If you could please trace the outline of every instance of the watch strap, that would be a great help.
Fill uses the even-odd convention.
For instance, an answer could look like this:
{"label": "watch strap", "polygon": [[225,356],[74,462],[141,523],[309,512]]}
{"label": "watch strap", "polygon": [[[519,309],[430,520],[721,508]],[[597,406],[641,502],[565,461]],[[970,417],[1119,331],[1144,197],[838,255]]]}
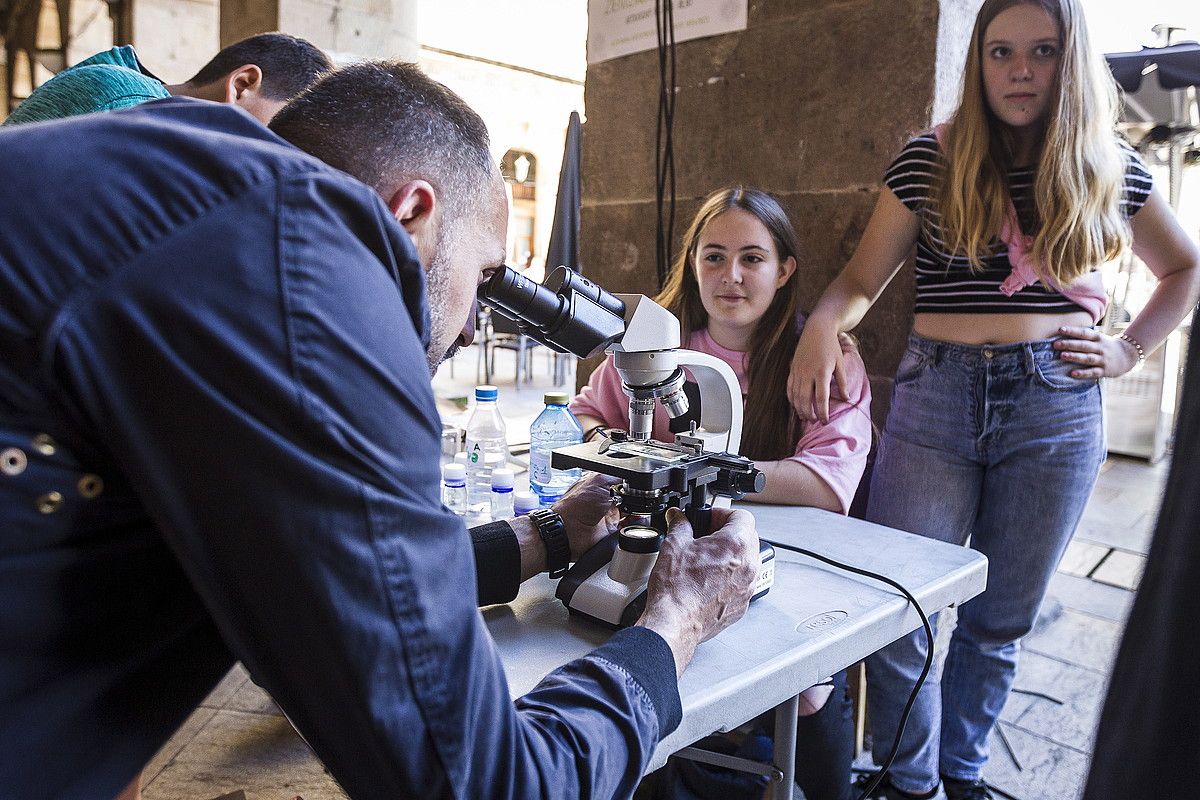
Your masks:
{"label": "watch strap", "polygon": [[528,515],[534,522],[545,546],[549,578],[558,579],[566,572],[570,562],[570,547],[565,531],[565,525],[560,515],[551,509],[536,509]]}

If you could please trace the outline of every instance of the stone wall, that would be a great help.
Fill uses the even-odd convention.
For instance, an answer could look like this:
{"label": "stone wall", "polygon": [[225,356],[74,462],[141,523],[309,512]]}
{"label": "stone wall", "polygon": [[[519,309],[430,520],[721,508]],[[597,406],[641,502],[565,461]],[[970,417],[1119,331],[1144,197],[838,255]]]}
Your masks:
{"label": "stone wall", "polygon": [[220,0],[136,0],[131,7],[131,42],[136,47],[140,60],[156,75],[168,84],[183,82],[190,78],[215,55],[219,48],[219,30]]}
{"label": "stone wall", "polygon": [[263,32],[279,30],[304,38],[333,54],[338,61],[353,58],[394,58],[411,61],[417,58],[417,36],[418,0],[221,0],[220,41],[225,46],[248,36]]}
{"label": "stone wall", "polygon": [[[744,184],[772,191],[788,209],[804,249],[799,275],[805,283],[804,302],[809,309],[853,252],[877,198],[881,174],[909,135],[929,127],[937,98],[940,113],[948,113],[957,94],[962,20],[972,18],[979,0],[776,0],[751,0],[747,30],[678,44],[675,143],[677,190],[676,243],[705,194],[728,184]],[[658,80],[657,53],[645,52],[589,66],[585,84],[586,122],[583,139],[582,261],[589,275],[611,290],[652,294],[655,290],[654,151]],[[913,286],[911,270],[902,270],[856,331],[883,411],[911,317]]]}

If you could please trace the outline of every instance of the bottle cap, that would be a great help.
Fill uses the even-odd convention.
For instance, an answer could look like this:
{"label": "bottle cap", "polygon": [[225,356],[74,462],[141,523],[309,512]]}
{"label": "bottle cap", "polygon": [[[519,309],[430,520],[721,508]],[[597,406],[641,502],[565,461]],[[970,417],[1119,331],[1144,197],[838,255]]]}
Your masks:
{"label": "bottle cap", "polygon": [[465,481],[466,475],[466,470],[464,464],[453,462],[445,465],[443,469],[443,477],[446,482],[455,481]]}
{"label": "bottle cap", "polygon": [[469,461],[469,454],[465,451],[458,451],[454,456],[454,463],[462,464],[464,468]]}
{"label": "bottle cap", "polygon": [[476,401],[495,401],[498,397],[498,388],[493,385],[480,385],[475,388],[475,397]]}
{"label": "bottle cap", "polygon": [[536,509],[540,507],[540,501],[535,493],[527,491],[514,493],[514,506],[515,512],[519,515]]}
{"label": "bottle cap", "polygon": [[569,397],[566,392],[546,392],[543,397],[545,405],[567,405],[569,401]]}
{"label": "bottle cap", "polygon": [[510,470],[506,468],[497,468],[492,471],[491,476],[491,485],[493,489],[512,489],[514,482],[514,473]]}

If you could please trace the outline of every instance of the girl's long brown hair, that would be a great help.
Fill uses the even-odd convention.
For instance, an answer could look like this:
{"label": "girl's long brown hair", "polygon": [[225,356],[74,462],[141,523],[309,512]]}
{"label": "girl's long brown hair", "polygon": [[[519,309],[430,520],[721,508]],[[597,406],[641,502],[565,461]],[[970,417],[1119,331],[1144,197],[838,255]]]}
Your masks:
{"label": "girl's long brown hair", "polygon": [[984,37],[988,26],[1002,12],[1017,5],[1033,5],[1046,11],[1058,24],[1061,42],[1059,75],[1038,162],[1034,192],[1039,228],[1024,233],[1034,236],[1032,255],[1050,283],[1065,286],[1121,252],[1130,242],[1129,226],[1119,210],[1125,166],[1114,135],[1117,113],[1117,90],[1110,72],[1090,45],[1083,13],[1077,0],[986,0],[978,12],[967,55],[960,106],[947,130],[939,187],[935,190],[942,219],[937,228],[950,253],[965,254],[976,271],[999,233],[1009,199],[1007,174],[1013,165],[1013,141],[1010,133],[989,108],[983,81]]}
{"label": "girl's long brown hair", "polygon": [[[748,379],[748,389],[745,401],[741,453],[755,460],[778,460],[794,454],[801,423],[788,400],[786,386],[792,356],[798,340],[799,282],[794,270],[787,282],[777,290],[769,307],[755,328],[745,366]],[[680,318],[685,347],[692,333],[708,326],[708,315],[702,303],[694,268],[699,239],[705,227],[716,216],[735,208],[748,212],[758,219],[770,233],[781,264],[791,257],[798,259],[798,239],[788,216],[775,198],[761,190],[733,187],[714,192],[705,201],[685,233],[682,250],[676,259],[664,288],[655,300]]]}

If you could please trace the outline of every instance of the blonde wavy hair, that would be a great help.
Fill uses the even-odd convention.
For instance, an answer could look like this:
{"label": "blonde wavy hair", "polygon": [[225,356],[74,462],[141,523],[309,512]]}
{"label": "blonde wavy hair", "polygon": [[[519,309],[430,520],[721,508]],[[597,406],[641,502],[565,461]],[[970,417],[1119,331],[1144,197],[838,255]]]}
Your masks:
{"label": "blonde wavy hair", "polygon": [[984,38],[987,27],[1002,12],[1019,4],[1042,7],[1057,22],[1061,39],[1060,71],[1048,114],[1044,141],[1053,145],[1040,148],[1034,194],[1038,223],[1031,250],[1042,280],[1058,286],[1068,285],[1103,262],[1116,257],[1130,242],[1130,230],[1121,210],[1125,164],[1115,138],[1118,103],[1117,87],[1101,57],[1092,49],[1079,0],[985,0],[977,16],[966,61],[960,107],[947,128],[943,150],[944,165],[935,194],[939,201],[941,238],[952,253],[966,254],[973,272],[982,269],[982,260],[999,234],[1008,206],[1007,172],[1013,167],[1014,139],[1005,125],[996,119],[988,105],[983,80]]}

